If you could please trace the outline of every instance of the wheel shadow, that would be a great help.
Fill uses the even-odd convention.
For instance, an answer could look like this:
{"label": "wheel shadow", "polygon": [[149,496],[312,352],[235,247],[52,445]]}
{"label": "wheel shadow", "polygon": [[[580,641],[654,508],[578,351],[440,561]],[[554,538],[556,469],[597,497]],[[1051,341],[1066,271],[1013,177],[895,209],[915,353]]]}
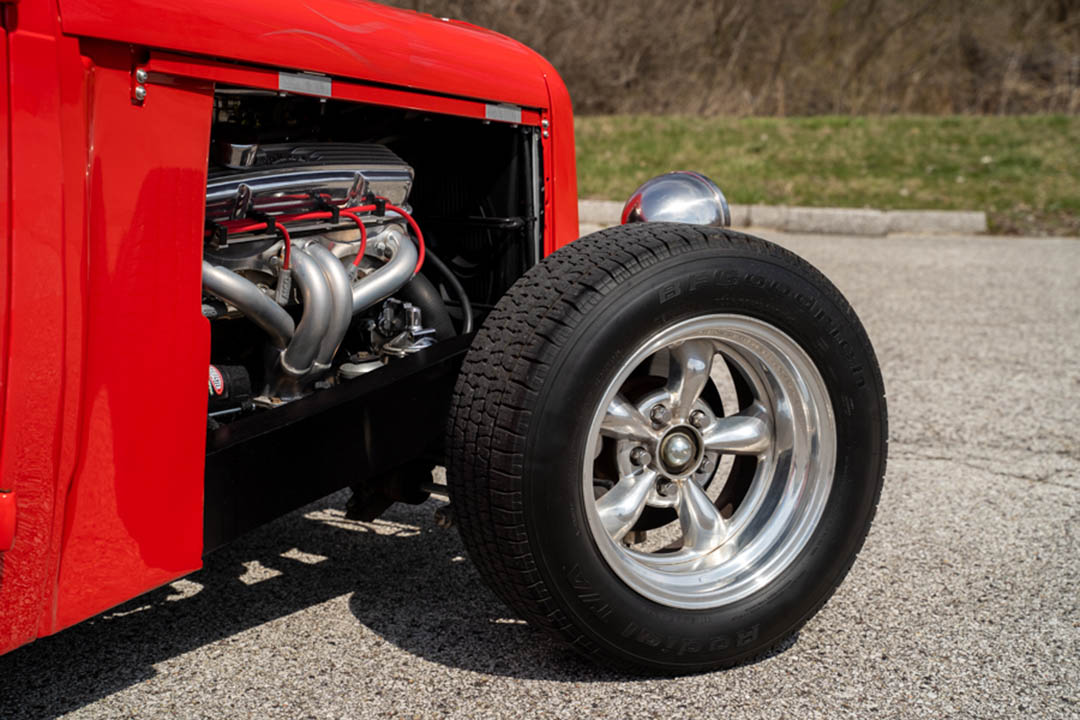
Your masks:
{"label": "wheel shadow", "polygon": [[[339,493],[261,528],[206,559],[203,569],[181,581],[160,588],[58,634],[0,656],[0,674],[6,690],[0,695],[0,718],[55,718],[156,676],[156,664],[348,593],[350,611],[365,627],[405,652],[435,663],[481,673],[560,682],[612,682],[638,679],[594,666],[514,616],[483,584],[466,556],[457,533],[437,528],[432,519],[437,500],[416,507],[396,506],[375,523],[359,523],[343,518],[344,493]],[[769,655],[785,651],[794,638]]]}

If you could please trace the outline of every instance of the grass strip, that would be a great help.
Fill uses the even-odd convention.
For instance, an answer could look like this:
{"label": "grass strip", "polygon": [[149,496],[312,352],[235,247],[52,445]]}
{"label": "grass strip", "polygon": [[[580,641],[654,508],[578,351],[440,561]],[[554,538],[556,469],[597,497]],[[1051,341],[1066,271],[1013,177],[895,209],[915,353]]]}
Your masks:
{"label": "grass strip", "polygon": [[732,203],[910,209],[984,210],[993,233],[1036,235],[1058,234],[1080,235],[1080,116],[861,116],[780,118],[760,117],[630,116],[584,116],[576,119],[578,173],[581,197],[622,200],[647,178],[672,169],[695,169],[715,179]]}

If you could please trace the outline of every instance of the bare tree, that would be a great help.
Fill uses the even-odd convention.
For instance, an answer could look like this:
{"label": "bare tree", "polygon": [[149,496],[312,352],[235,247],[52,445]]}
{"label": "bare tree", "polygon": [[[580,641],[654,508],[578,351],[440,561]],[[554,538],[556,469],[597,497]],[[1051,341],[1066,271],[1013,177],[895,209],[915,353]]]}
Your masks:
{"label": "bare tree", "polygon": [[765,0],[622,0],[399,0],[391,4],[484,25],[510,35],[545,54],[563,74],[580,113],[808,114],[835,113],[1015,113],[1080,111],[1080,0],[1000,0],[992,3],[963,0]]}

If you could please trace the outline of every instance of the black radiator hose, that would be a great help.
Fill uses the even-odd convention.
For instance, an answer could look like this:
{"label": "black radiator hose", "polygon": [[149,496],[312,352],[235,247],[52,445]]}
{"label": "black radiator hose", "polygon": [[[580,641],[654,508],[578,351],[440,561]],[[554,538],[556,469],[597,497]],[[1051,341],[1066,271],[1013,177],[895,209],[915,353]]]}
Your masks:
{"label": "black radiator hose", "polygon": [[428,278],[421,274],[418,274],[394,296],[421,309],[423,325],[434,328],[438,339],[447,339],[457,334],[445,303],[439,292]]}
{"label": "black radiator hose", "polygon": [[[430,249],[425,248],[425,267],[433,266],[443,277],[453,294],[457,295],[461,305],[463,320],[461,334],[467,334],[473,331],[474,320],[471,303],[461,283],[448,266],[443,263]],[[443,301],[436,289],[431,286],[439,305],[443,307]],[[426,305],[420,305],[422,309],[426,314]]]}

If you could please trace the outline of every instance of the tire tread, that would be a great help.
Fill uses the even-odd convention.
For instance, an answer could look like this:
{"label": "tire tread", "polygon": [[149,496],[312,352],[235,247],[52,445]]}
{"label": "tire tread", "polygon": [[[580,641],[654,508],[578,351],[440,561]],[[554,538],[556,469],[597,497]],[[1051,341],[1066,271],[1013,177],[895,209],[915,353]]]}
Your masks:
{"label": "tire tread", "polygon": [[[609,292],[644,269],[684,252],[707,247],[744,250],[795,270],[818,286],[865,339],[865,332],[844,297],[819,271],[794,253],[764,240],[731,230],[665,223],[611,228],[589,235],[557,251],[520,278],[496,305],[477,334],[457,380],[449,418],[446,461],[448,485],[463,542],[481,577],[506,604],[530,623],[547,630],[580,653],[622,671],[656,670],[603,652],[597,643],[571,622],[547,588],[529,546],[522,501],[527,431],[535,402],[554,361],[576,327]],[[835,587],[785,634],[795,631],[826,602]],[[883,396],[880,373],[875,362],[870,374]],[[848,561],[841,579],[854,560],[856,551]],[[882,424],[882,448],[888,431]],[[865,538],[873,512],[861,534]],[[872,504],[877,507],[881,484]],[[723,666],[743,660],[737,657]]]}

